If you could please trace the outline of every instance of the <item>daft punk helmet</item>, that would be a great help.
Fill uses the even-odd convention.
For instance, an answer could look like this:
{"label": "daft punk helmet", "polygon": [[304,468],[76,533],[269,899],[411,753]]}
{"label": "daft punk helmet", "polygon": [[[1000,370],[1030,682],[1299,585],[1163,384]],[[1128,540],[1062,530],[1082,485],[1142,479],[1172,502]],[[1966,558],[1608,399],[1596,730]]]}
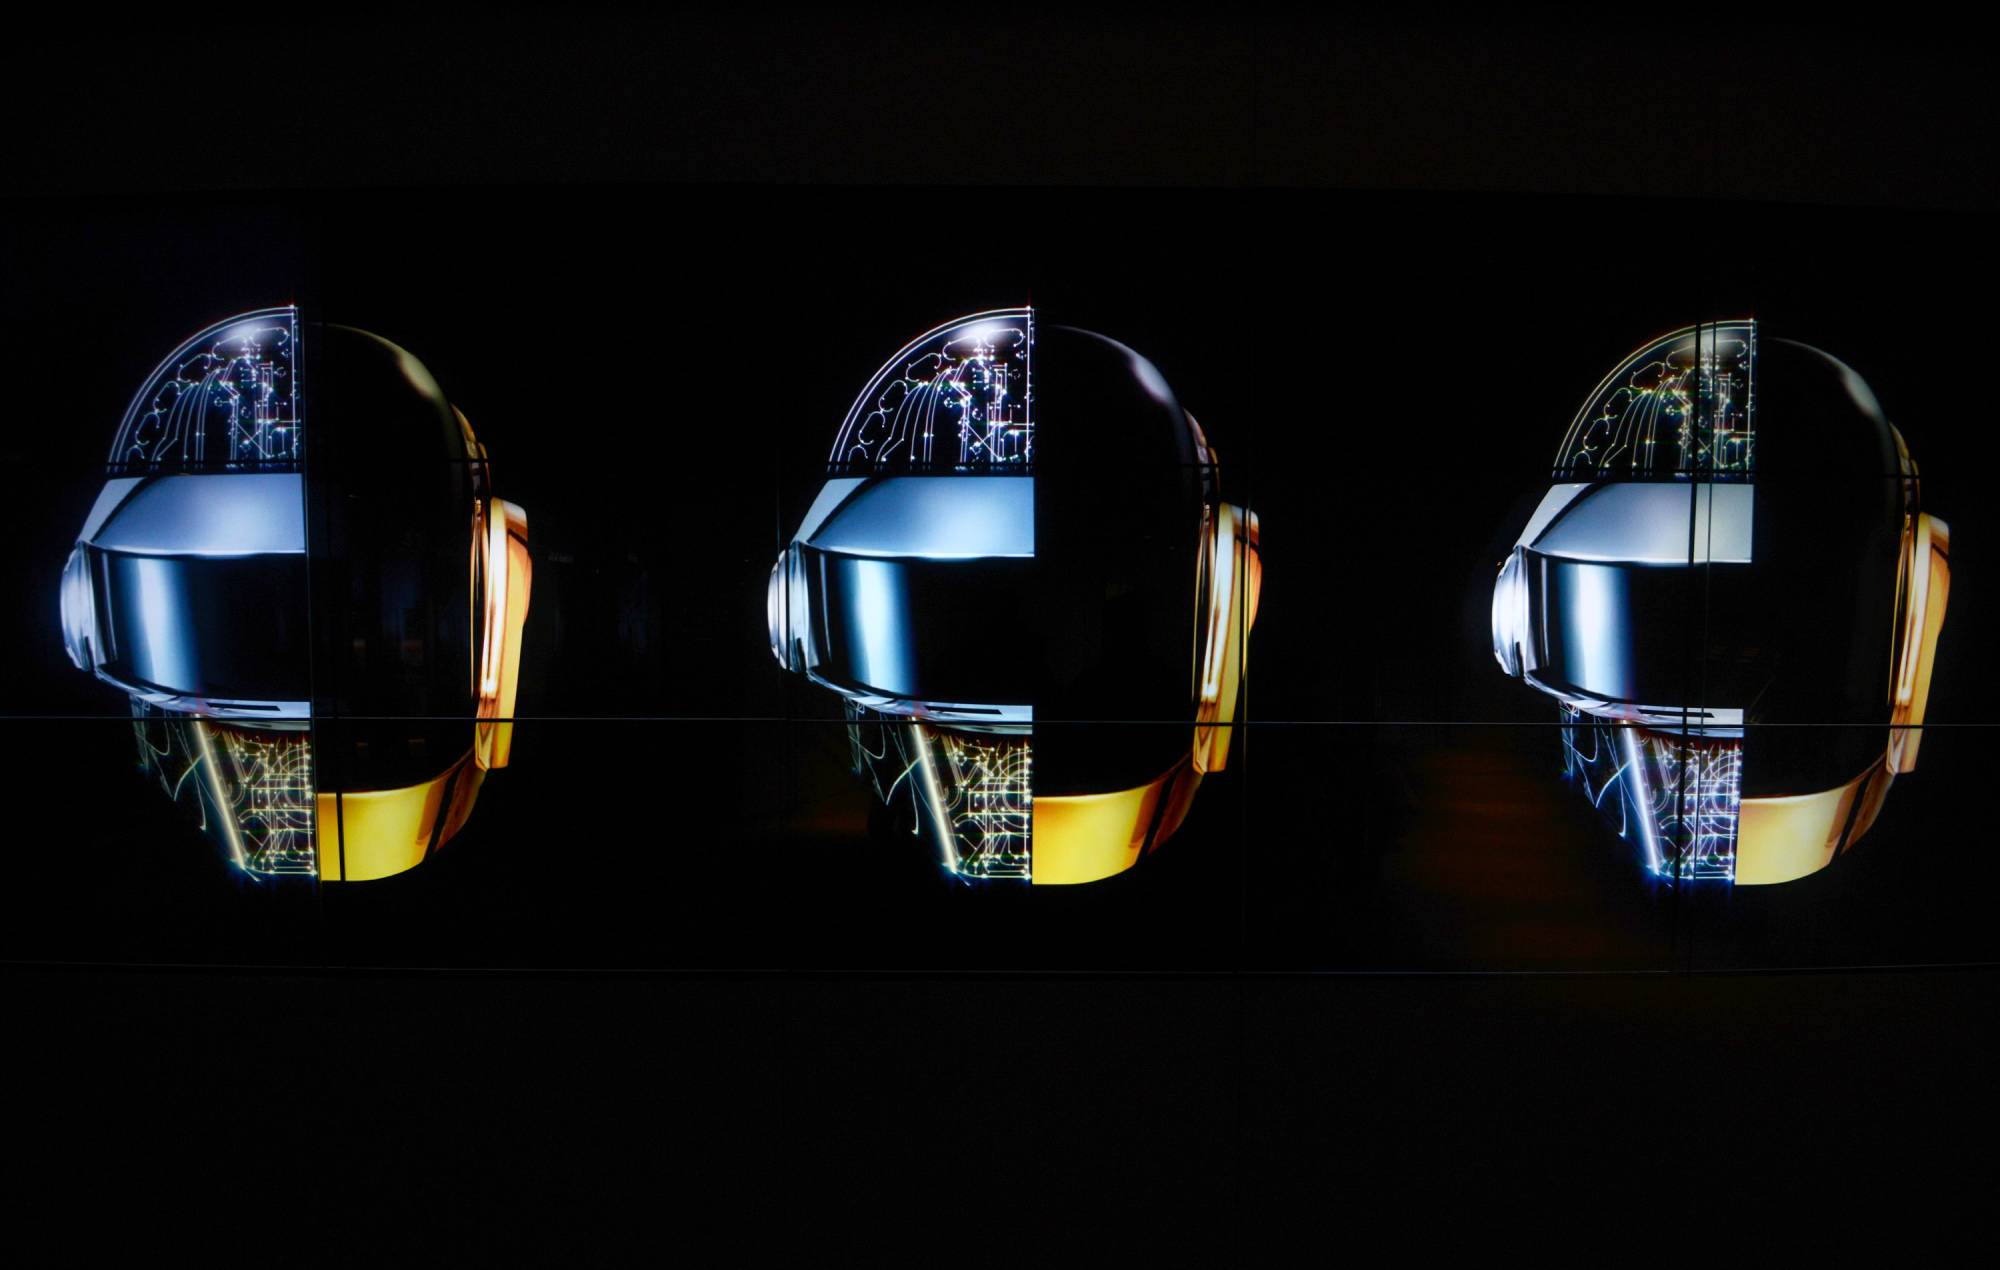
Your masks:
{"label": "daft punk helmet", "polygon": [[385,877],[413,867],[462,828],[487,770],[506,765],[530,575],[524,513],[493,495],[485,449],[418,359],[384,339],[347,327],[303,323],[293,306],[242,314],[202,331],[168,355],[133,398],[110,448],[104,485],[82,528],[61,580],[61,623],[70,660],[130,698],[141,769],[190,810],[236,868],[252,878],[346,881]]}
{"label": "daft punk helmet", "polygon": [[1214,452],[1155,366],[1122,343],[1075,328],[1041,326],[1027,308],[978,313],[917,336],[869,380],[840,426],[828,457],[827,479],[770,574],[767,622],[776,661],[844,699],[856,769],[956,880],[1052,884],[1091,882],[1126,870],[1180,827],[1203,775],[1224,768],[1261,577],[1256,516],[1217,497]]}
{"label": "daft punk helmet", "polygon": [[1661,878],[1754,884],[1790,881],[1822,869],[1869,830],[1895,775],[1914,769],[1949,584],[1948,527],[1921,509],[1917,466],[1863,378],[1832,356],[1803,344],[1765,337],[1754,320],[1716,322],[1669,333],[1626,358],[1596,387],[1560,441],[1551,483],[1500,568],[1492,603],[1493,651],[1503,670],[1559,701],[1568,773]]}

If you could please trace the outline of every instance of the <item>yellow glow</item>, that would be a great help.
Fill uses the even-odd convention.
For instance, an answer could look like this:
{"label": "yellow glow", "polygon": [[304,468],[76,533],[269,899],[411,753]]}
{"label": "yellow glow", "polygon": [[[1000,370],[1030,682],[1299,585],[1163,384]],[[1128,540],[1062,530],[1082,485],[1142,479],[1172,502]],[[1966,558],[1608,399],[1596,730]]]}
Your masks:
{"label": "yellow glow", "polygon": [[[1032,836],[1033,850],[1032,881],[1033,885],[1067,885],[1097,881],[1130,868],[1147,848],[1147,837],[1157,819],[1160,825],[1152,841],[1155,846],[1177,828],[1201,778],[1185,759],[1154,780],[1136,788],[1095,795],[1037,796],[1033,805]],[[1169,803],[1161,815],[1162,797]]]}
{"label": "yellow glow", "polygon": [[[1840,787],[1799,796],[1743,799],[1740,810],[1735,880],[1739,885],[1787,882],[1824,868],[1838,852],[1851,848],[1874,823],[1896,774],[1914,769],[1921,739],[1936,648],[1946,610],[1950,582],[1948,525],[1921,513],[1906,527],[1900,572],[1902,653],[1894,669],[1889,736],[1883,759]],[[1903,458],[1910,476],[1915,473],[1905,451]]]}
{"label": "yellow glow", "polygon": [[1217,506],[1209,549],[1211,559],[1231,562],[1227,568],[1216,567],[1208,597],[1208,640],[1191,754],[1196,773],[1208,773],[1225,769],[1232,738],[1231,726],[1240,695],[1248,635],[1261,591],[1261,566],[1258,548],[1258,523],[1255,515],[1228,503]]}
{"label": "yellow glow", "polygon": [[1945,614],[1949,592],[1949,527],[1943,522],[1923,514],[1918,518],[1922,526],[1918,545],[1928,549],[1916,559],[1928,559],[1927,580],[1920,626],[1913,611],[1912,617],[1914,657],[1907,659],[1910,665],[1908,694],[1900,693],[1893,713],[1889,756],[1891,769],[1900,773],[1914,770],[1921,741],[1937,643]]}
{"label": "yellow glow", "polygon": [[[220,763],[206,723],[197,718],[192,729],[200,751],[203,779],[207,782],[214,807],[227,808],[231,806],[231,801],[222,783]],[[223,814],[215,817],[220,823],[233,863],[239,868],[246,867],[247,857],[242,841],[240,827],[233,815]]]}
{"label": "yellow glow", "polygon": [[1229,618],[1235,607],[1228,599],[1233,598],[1236,548],[1235,543],[1233,509],[1226,504],[1217,508],[1212,553],[1212,601],[1209,607],[1209,628],[1200,695],[1202,703],[1218,702],[1223,688],[1224,668],[1227,656]]}
{"label": "yellow glow", "polygon": [[485,604],[480,687],[481,702],[496,698],[500,693],[501,633],[505,625],[507,596],[508,536],[504,517],[489,514],[487,522],[487,550]]}
{"label": "yellow glow", "polygon": [[318,794],[316,802],[321,880],[326,881],[363,881],[392,876],[423,862],[435,833],[439,846],[458,831],[474,803],[484,777],[469,751],[437,778],[401,789]]}
{"label": "yellow glow", "polygon": [[[1894,775],[1877,761],[1852,780],[1831,789],[1803,795],[1743,799],[1740,806],[1735,881],[1739,886],[1789,882],[1824,868],[1842,846],[1843,830],[1850,847],[1874,821]],[[1849,830],[1849,810],[1857,798],[1862,800]]]}
{"label": "yellow glow", "polygon": [[[505,766],[509,757],[522,639],[533,578],[525,511],[510,502],[489,498],[483,510],[475,506],[472,573],[484,570],[484,596],[474,592],[472,617],[482,634],[476,671],[477,707],[472,748],[434,779],[399,789],[319,793],[315,803],[320,879],[327,881],[362,881],[392,876],[420,864],[431,849],[450,840],[466,824],[487,769]],[[462,412],[455,412],[469,457],[483,465],[488,459]]]}
{"label": "yellow glow", "polygon": [[520,667],[520,656],[532,585],[532,560],[528,550],[526,512],[505,500],[493,500],[491,516],[504,544],[504,590],[492,589],[488,594],[489,637],[483,654],[493,665],[494,692],[482,695],[475,737],[475,759],[482,768],[493,769],[508,765]]}

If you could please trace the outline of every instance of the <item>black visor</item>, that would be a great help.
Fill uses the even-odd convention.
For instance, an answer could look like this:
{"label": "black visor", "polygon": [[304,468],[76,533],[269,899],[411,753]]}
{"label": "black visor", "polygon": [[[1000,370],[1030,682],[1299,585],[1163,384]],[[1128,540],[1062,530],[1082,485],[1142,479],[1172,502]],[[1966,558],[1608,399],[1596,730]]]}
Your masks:
{"label": "black visor", "polygon": [[801,547],[803,562],[813,580],[812,635],[819,655],[813,670],[820,678],[844,687],[887,696],[934,703],[998,706],[1026,704],[1031,700],[1030,669],[1037,658],[1022,655],[1038,637],[1033,614],[1033,559],[1008,557],[955,560],[855,557]]}
{"label": "black visor", "polygon": [[304,555],[276,554],[231,558],[144,556],[91,550],[91,571],[105,673],[126,684],[215,701],[250,704],[301,702],[307,699],[306,566]]}
{"label": "black visor", "polygon": [[1550,688],[1607,702],[1658,707],[1710,705],[1742,707],[1742,700],[1697,702],[1722,686],[1703,684],[1702,643],[1705,570],[1682,566],[1584,561],[1547,556],[1526,552],[1529,611],[1538,663],[1533,676]]}

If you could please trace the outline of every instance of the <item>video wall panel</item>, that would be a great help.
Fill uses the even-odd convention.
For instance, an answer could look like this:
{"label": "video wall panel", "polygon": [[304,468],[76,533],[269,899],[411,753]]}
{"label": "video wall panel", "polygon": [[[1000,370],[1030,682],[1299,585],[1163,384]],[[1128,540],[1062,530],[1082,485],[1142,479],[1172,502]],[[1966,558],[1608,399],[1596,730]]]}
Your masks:
{"label": "video wall panel", "polygon": [[794,971],[1671,971],[1991,961],[1980,771],[1995,720],[1984,559],[1993,432],[1979,419],[1981,238],[1970,218],[1747,205],[1256,191],[897,192],[711,188],[527,189],[481,200],[404,192],[9,206],[3,320],[37,387],[2,444],[14,480],[1,555],[17,863],[0,889],[6,957],[17,961]]}

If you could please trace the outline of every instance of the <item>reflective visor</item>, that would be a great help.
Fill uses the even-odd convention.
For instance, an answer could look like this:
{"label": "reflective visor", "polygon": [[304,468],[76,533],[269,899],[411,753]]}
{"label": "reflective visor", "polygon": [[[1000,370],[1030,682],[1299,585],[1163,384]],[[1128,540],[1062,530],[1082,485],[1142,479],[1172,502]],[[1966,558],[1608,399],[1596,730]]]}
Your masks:
{"label": "reflective visor", "polygon": [[122,684],[186,697],[236,704],[303,702],[308,698],[306,611],[306,557],[291,553],[228,557],[151,556],[91,550],[89,554],[101,671]]}
{"label": "reflective visor", "polygon": [[935,703],[1023,706],[1030,701],[1040,642],[1032,594],[1033,558],[1019,557],[953,559],[889,558],[850,556],[799,546],[811,597],[812,674],[837,687],[887,697]]}
{"label": "reflective visor", "polygon": [[1675,566],[1584,561],[1553,557],[1530,550],[1523,552],[1529,621],[1534,645],[1533,679],[1555,692],[1614,703],[1666,707],[1693,702],[1701,693],[1702,658],[1700,617],[1704,601],[1704,570]]}

